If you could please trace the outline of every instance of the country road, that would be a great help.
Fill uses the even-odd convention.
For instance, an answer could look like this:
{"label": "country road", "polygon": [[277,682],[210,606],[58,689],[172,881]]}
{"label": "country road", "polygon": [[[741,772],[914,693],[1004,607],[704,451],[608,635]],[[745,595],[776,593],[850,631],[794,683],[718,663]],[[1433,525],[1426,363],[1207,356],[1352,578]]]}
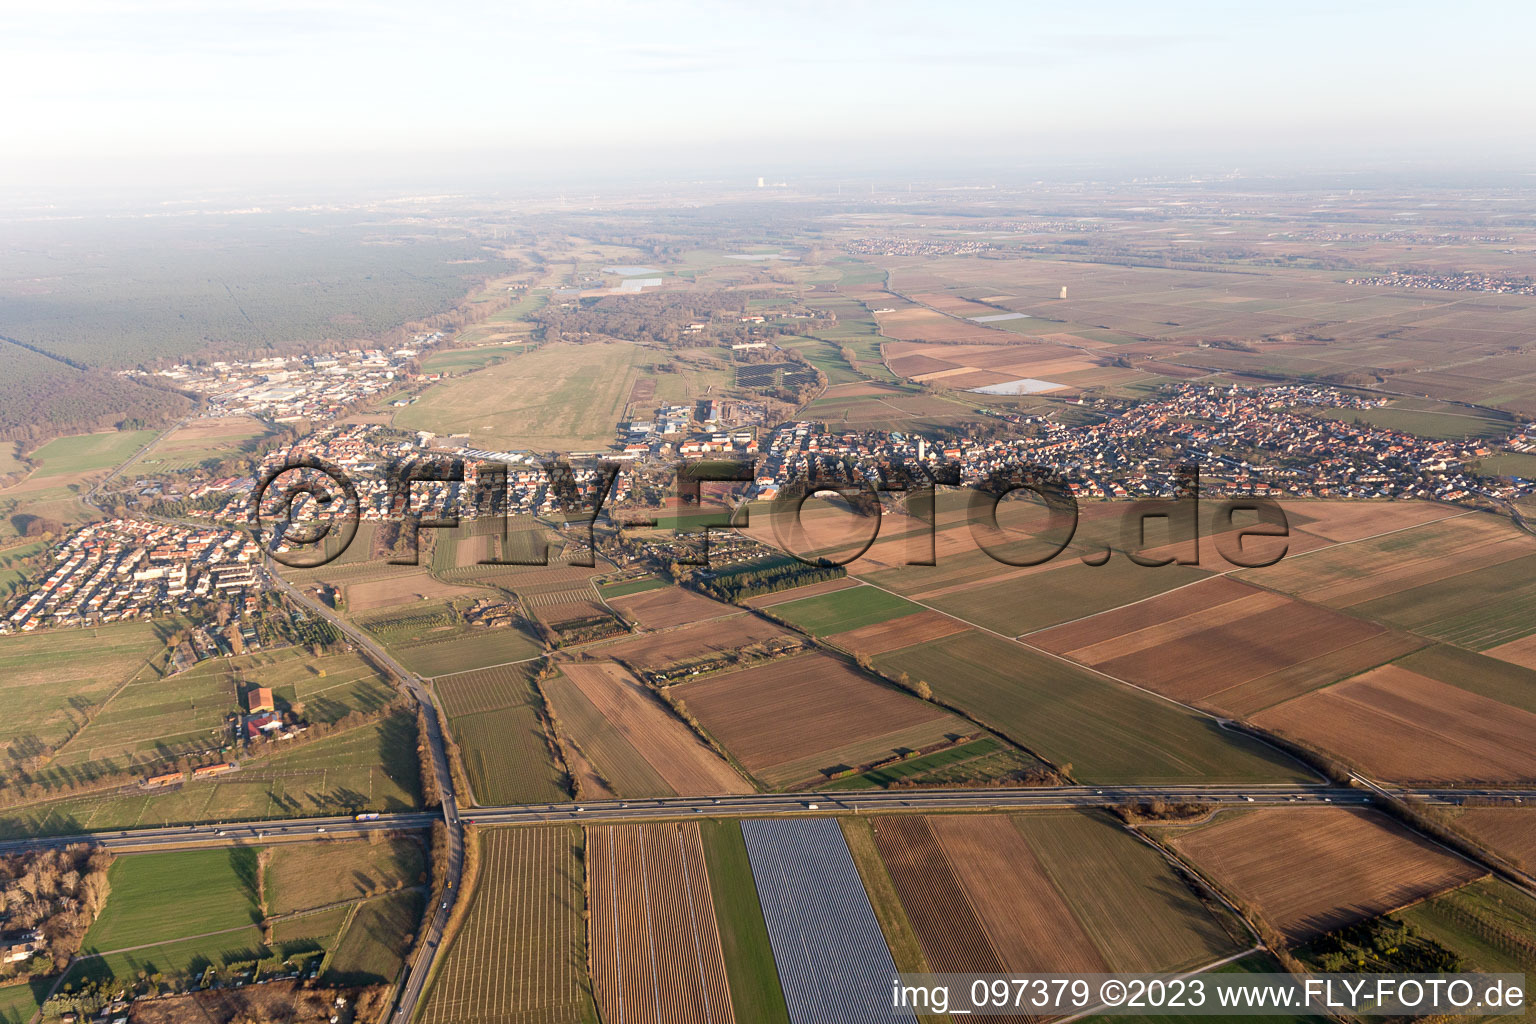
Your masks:
{"label": "country road", "polygon": [[283,578],[269,564],[262,565],[262,572],[272,587],[331,624],[340,633],[402,681],[421,709],[441,803],[441,818],[447,831],[448,855],[444,889],[436,906],[429,906],[425,932],[398,997],[396,1016],[399,1021],[410,1021],[424,989],[454,904],[460,893],[464,856],[463,826],[460,822],[453,776],[449,766],[441,719],[433,701],[431,691],[420,676],[401,665],[377,642],[321,602]]}

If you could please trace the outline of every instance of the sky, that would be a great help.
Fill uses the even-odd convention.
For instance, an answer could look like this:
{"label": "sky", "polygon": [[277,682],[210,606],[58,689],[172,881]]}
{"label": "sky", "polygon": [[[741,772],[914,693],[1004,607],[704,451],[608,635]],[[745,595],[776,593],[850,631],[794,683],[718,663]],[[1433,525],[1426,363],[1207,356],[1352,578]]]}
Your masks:
{"label": "sky", "polygon": [[1178,161],[1237,167],[1273,162],[1333,167],[1409,160],[1467,167],[1518,166],[1536,154],[1528,102],[1536,93],[1536,65],[1526,54],[1536,23],[1536,4],[1325,3],[982,3],[818,0],[508,3],[180,0],[0,0],[0,186],[276,176],[492,175],[511,181],[647,173],[705,176],[753,172],[779,178],[811,166],[874,176],[889,168],[966,169],[1109,161],[1132,167]]}

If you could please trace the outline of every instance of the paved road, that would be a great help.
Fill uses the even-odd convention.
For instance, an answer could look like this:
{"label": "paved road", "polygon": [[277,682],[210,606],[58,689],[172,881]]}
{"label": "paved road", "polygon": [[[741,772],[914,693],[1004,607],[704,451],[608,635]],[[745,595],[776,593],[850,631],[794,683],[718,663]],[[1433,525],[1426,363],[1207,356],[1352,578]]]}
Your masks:
{"label": "paved road", "polygon": [[[1108,787],[1073,786],[1008,789],[894,790],[830,793],[760,794],[720,797],[679,797],[575,803],[479,807],[466,811],[464,821],[487,825],[512,825],[550,822],[637,820],[695,815],[720,817],[811,813],[811,803],[821,813],[1011,809],[1062,807],[1112,807],[1131,801],[1201,802],[1214,804],[1282,806],[1357,805],[1373,801],[1375,794],[1354,787],[1287,785],[1134,786]],[[217,825],[183,826],[1,841],[0,853],[87,841],[122,850],[195,845],[244,845],[260,842],[314,840],[362,835],[372,831],[426,828],[443,816],[434,810],[382,814],[364,822],[350,817],[318,817]],[[1536,803],[1536,789],[1426,789],[1388,791],[1394,796],[1407,795],[1431,804],[1455,805],[1470,797],[1490,797]]]}
{"label": "paved road", "polygon": [[399,995],[396,1020],[410,1020],[427,981],[433,960],[440,946],[447,921],[460,891],[464,857],[464,839],[452,774],[449,768],[442,723],[429,688],[420,676],[405,669],[378,643],[317,599],[284,579],[268,563],[262,571],[273,587],[328,622],[357,647],[364,650],[380,664],[386,666],[400,678],[421,709],[426,725],[428,742],[441,801],[441,818],[446,827],[449,846],[445,888],[437,906],[431,907],[419,954],[412,963]]}

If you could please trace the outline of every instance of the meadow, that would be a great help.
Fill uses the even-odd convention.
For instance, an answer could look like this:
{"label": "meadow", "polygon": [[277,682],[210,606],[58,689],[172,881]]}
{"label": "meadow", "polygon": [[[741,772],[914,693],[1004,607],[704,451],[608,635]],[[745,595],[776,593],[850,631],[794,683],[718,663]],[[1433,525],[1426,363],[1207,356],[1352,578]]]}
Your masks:
{"label": "meadow", "polygon": [[396,412],[393,424],[400,429],[430,431],[441,434],[467,433],[477,445],[492,449],[583,450],[607,446],[622,415],[636,374],[635,365],[647,354],[645,349],[629,344],[605,343],[585,345],[561,344],[542,346],[476,372],[446,380],[426,389],[415,403]]}

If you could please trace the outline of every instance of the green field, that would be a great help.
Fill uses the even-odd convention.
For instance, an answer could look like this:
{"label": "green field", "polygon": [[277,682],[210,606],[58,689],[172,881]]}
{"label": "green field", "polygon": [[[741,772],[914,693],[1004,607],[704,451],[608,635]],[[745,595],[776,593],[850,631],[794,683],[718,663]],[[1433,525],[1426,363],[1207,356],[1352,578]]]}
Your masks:
{"label": "green field", "polygon": [[62,437],[50,441],[31,453],[30,457],[41,464],[28,483],[48,478],[68,478],[64,483],[74,483],[88,474],[110,469],[123,462],[154,438],[158,432],[151,430],[126,432],[111,431]]}
{"label": "green field", "polygon": [[370,899],[360,905],[339,940],[326,968],[325,983],[341,986],[387,984],[397,978],[406,950],[405,936],[414,934],[421,920],[427,897],[423,891],[413,889]]}
{"label": "green field", "polygon": [[46,630],[35,633],[0,637],[0,743],[13,759],[43,746],[57,747],[77,729],[79,712],[102,704],[120,684],[139,673],[150,679],[158,676],[150,665],[165,649],[161,633],[173,627],[170,623],[137,621],[82,630]]}
{"label": "green field", "polygon": [[[1152,1016],[1143,1016],[1124,1014],[1109,1016],[1095,1016],[1084,1018],[1084,1024],[1210,1024],[1213,1018],[1209,1015],[1162,1013]],[[1265,953],[1256,953],[1214,969],[1210,974],[1285,974],[1285,970],[1273,957]],[[1266,1021],[1275,1024],[1286,1022],[1293,1024],[1327,1024],[1332,1018],[1293,1015],[1245,1016],[1244,1021]]]}
{"label": "green field", "polygon": [[75,960],[62,984],[74,986],[83,981],[106,981],[114,979],[129,984],[135,984],[141,973],[146,976],[160,975],[171,981],[196,979],[208,965],[219,969],[228,964],[258,960],[267,957],[270,951],[262,944],[262,931],[254,926],[196,938],[178,939],[100,956]]}
{"label": "green field", "polygon": [[571,796],[550,751],[550,743],[539,717],[540,699],[532,680],[536,665],[531,663],[438,677],[433,683],[448,715],[450,732],[460,749],[477,803],[510,804],[565,800]]}
{"label": "green field", "polygon": [[488,368],[427,387],[415,404],[395,412],[394,425],[401,429],[430,431],[443,434],[467,432],[477,444],[493,449],[535,449],[584,450],[607,445],[612,440],[617,422],[621,419],[635,373],[634,365],[647,354],[645,349],[629,344],[557,344],[534,349]]}
{"label": "green field", "polygon": [[426,1024],[493,1024],[510,1020],[596,1024],[597,1016],[588,981],[584,917],[583,832],[577,825],[530,828],[484,829],[478,839],[481,860],[478,879],[461,926],[445,950],[424,998],[419,1020]]}
{"label": "green field", "polygon": [[1024,752],[1012,750],[995,737],[985,737],[971,742],[963,743],[928,754],[915,757],[855,776],[835,781],[819,788],[830,791],[884,788],[900,782],[923,779],[941,771],[948,777],[956,780],[985,781],[990,777],[986,772],[998,755],[1009,754],[1009,770],[1015,771],[1041,763]]}
{"label": "green field", "polygon": [[0,602],[4,602],[19,591],[30,574],[26,567],[27,561],[34,558],[41,553],[50,545],[47,540],[38,540],[19,544],[0,551]]}
{"label": "green field", "polygon": [[398,713],[378,723],[367,725],[269,757],[247,762],[240,770],[208,780],[189,781],[179,788],[156,792],[108,791],[96,796],[75,797],[9,808],[0,814],[0,839],[208,822],[415,809],[420,803],[420,784],[416,756],[416,730],[414,718]]}
{"label": "green field", "polygon": [[1419,399],[1399,399],[1382,408],[1362,410],[1303,410],[1322,417],[1398,431],[1432,439],[1491,438],[1507,436],[1517,425],[1513,419],[1459,405]]}
{"label": "green field", "polygon": [[35,981],[25,981],[0,987],[0,1024],[27,1024],[40,1008],[41,1003],[53,981],[52,977]]}
{"label": "green field", "polygon": [[1479,460],[1477,466],[1478,470],[1482,475],[1519,477],[1525,479],[1536,479],[1536,455],[1525,453],[1503,451]]}
{"label": "green field", "polygon": [[735,1017],[739,1024],[787,1024],[788,1016],[743,837],[738,821],[713,819],[699,822],[710,886]]}
{"label": "green field", "polygon": [[118,858],[109,870],[110,895],[105,907],[87,933],[83,947],[86,952],[99,953],[251,925],[260,921],[257,899],[257,850],[240,848],[126,855]]}
{"label": "green field", "polygon": [[434,353],[422,361],[422,369],[427,374],[443,373],[456,374],[476,371],[520,355],[526,349],[526,344],[520,342],[515,344],[489,345],[467,348],[446,350]]}
{"label": "green field", "polygon": [[[987,585],[974,586],[932,599],[932,606],[969,622],[1012,636],[1034,631],[1154,596],[1209,575],[1200,568],[1173,564],[1159,567],[1139,566],[1124,557],[1113,557],[1103,566],[1091,566],[1076,560],[1060,567]],[[1008,568],[997,563],[995,571],[1000,575]]]}
{"label": "green field", "polygon": [[817,636],[839,633],[921,611],[920,606],[874,587],[860,586],[777,605],[772,608],[773,614]]}
{"label": "green field", "polygon": [[606,599],[617,598],[664,588],[673,585],[668,581],[653,577],[601,585],[599,589],[602,596]]}
{"label": "green field", "polygon": [[392,653],[410,670],[431,677],[446,673],[471,670],[529,659],[541,653],[543,647],[528,634],[515,627],[493,629],[471,629],[458,636],[444,640],[433,640],[390,648]]}
{"label": "green field", "polygon": [[1431,638],[1482,651],[1536,632],[1536,553],[1479,569],[1457,573],[1424,585],[1351,606],[1350,612],[1398,626]]}
{"label": "green field", "polygon": [[875,665],[892,678],[905,671],[914,679],[928,680],[938,699],[1060,766],[1071,764],[1075,778],[1085,782],[1116,784],[1166,784],[1204,780],[1305,780],[1311,776],[1278,752],[1239,734],[1222,730],[1211,720],[1009,641],[973,631],[875,657]]}
{"label": "green field", "polygon": [[68,780],[80,772],[103,774],[119,770],[151,775],[157,767],[183,755],[205,755],[229,742],[227,715],[239,711],[241,687],[271,686],[280,706],[300,710],[310,723],[333,723],[352,711],[375,712],[397,697],[392,687],[358,655],[337,648],[316,658],[302,648],[286,648],[229,658],[209,658],[186,671],[164,679],[144,671],[103,705],[89,727],[60,747],[47,771],[36,774],[42,781]]}
{"label": "green field", "polygon": [[1517,665],[1447,645],[1433,645],[1398,660],[1396,664],[1403,668],[1441,681],[1499,702],[1536,714],[1536,671]]}
{"label": "green field", "polygon": [[1462,955],[1467,964],[1463,970],[1536,974],[1536,900],[1505,882],[1493,879],[1485,879],[1422,902],[1396,915],[1442,945]]}

